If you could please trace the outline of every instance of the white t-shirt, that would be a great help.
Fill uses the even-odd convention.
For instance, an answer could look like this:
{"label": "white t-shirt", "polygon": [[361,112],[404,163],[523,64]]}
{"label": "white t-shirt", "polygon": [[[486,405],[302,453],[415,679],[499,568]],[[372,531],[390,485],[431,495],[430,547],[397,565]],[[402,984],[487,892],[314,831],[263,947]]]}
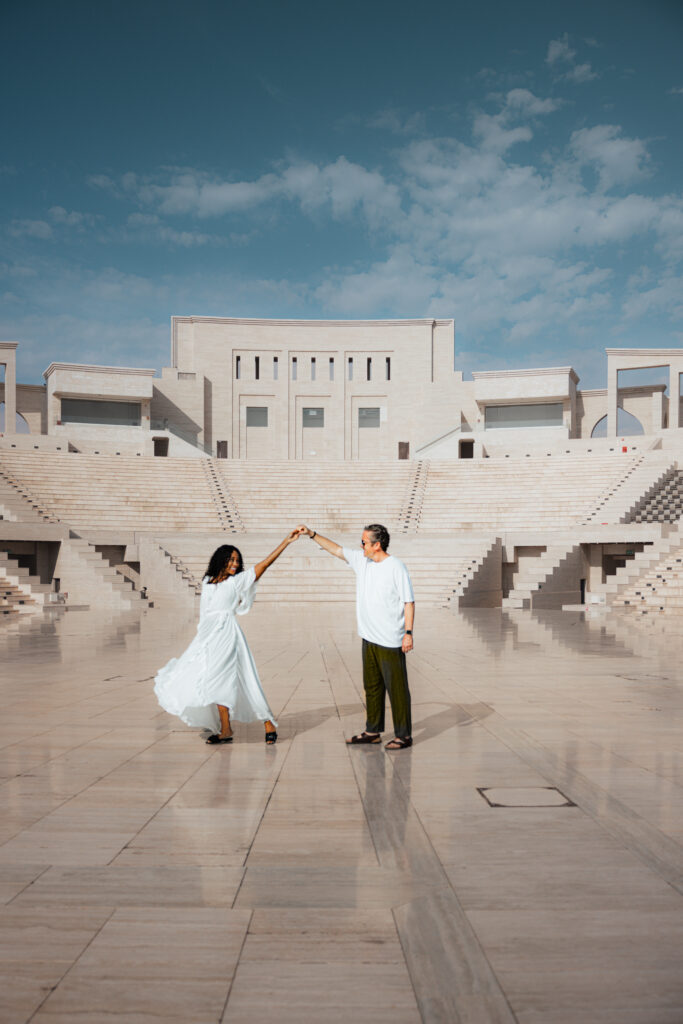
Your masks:
{"label": "white t-shirt", "polygon": [[357,586],[357,612],[358,632],[361,637],[373,643],[390,648],[400,648],[405,631],[404,604],[415,600],[407,567],[397,557],[389,556],[378,563],[366,558],[361,551],[343,548],[343,557],[356,574]]}

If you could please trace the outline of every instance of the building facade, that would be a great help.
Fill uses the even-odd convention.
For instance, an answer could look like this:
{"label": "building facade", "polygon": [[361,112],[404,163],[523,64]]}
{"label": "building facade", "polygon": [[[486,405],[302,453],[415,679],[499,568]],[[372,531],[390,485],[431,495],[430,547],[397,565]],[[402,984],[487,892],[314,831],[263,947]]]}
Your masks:
{"label": "building facade", "polygon": [[[29,445],[27,438],[9,430],[17,412],[27,434],[59,449],[184,456],[211,456],[239,460],[388,460],[414,458],[476,458],[590,437],[601,427],[608,436],[617,436],[619,409],[632,414],[644,434],[679,428],[683,350],[608,350],[608,388],[581,392],[572,366],[472,373],[471,381],[454,365],[455,337],[453,320],[313,321],[177,316],[171,323],[171,365],[162,370],[50,363],[42,386],[16,384],[17,342],[0,343],[0,363],[6,370],[0,393],[6,412],[5,438],[12,433],[14,446]],[[619,388],[619,370],[668,365],[673,404],[661,384]]]}

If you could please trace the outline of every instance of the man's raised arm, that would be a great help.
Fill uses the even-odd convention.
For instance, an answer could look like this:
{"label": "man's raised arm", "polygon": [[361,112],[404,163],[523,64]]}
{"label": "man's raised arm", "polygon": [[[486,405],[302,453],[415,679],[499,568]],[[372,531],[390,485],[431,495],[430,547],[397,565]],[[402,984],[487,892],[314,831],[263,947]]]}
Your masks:
{"label": "man's raised arm", "polygon": [[344,558],[342,546],[302,524],[298,528],[300,535],[305,534],[320,545],[327,552],[334,556],[344,560]]}

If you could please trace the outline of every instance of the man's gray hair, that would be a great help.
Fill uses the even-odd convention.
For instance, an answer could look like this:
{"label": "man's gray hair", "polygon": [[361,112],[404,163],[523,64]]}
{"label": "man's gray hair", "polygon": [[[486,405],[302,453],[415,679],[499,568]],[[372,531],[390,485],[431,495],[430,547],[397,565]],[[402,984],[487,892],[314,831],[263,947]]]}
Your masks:
{"label": "man's gray hair", "polygon": [[382,551],[386,552],[388,548],[390,540],[390,535],[386,527],[380,524],[371,524],[364,527],[364,531],[370,533],[372,543],[379,542],[381,547]]}

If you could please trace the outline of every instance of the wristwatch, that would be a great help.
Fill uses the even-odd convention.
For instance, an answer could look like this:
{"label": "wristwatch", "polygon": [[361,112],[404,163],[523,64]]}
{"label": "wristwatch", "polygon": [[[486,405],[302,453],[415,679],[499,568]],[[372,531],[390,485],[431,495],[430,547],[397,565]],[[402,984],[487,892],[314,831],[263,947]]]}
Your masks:
{"label": "wristwatch", "polygon": [[408,635],[412,636],[413,634],[412,630],[405,630],[405,634]]}

